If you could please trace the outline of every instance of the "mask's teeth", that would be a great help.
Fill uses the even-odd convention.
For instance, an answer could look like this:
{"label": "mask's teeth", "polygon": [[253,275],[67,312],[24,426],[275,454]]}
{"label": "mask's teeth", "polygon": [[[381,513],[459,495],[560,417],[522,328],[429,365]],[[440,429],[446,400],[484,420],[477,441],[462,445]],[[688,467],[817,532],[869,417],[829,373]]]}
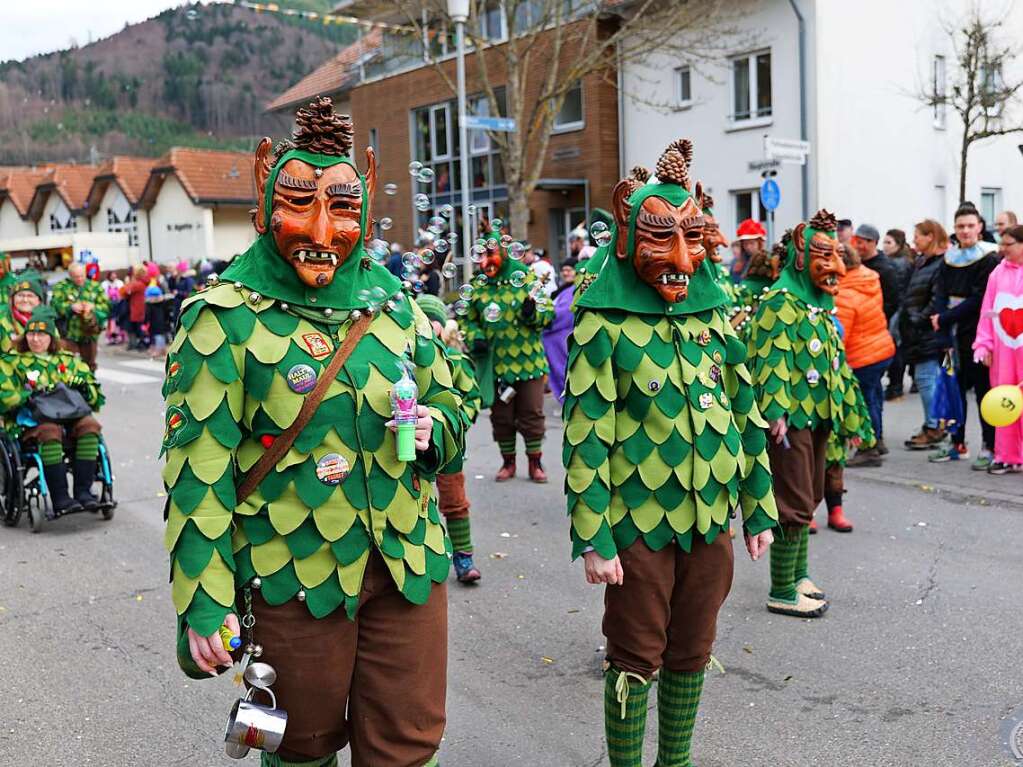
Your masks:
{"label": "mask's teeth", "polygon": [[333,266],[336,267],[338,263],[338,258],[336,254],[332,253],[328,255],[330,255],[330,259]]}
{"label": "mask's teeth", "polygon": [[306,260],[306,251],[302,250],[297,253],[299,261],[304,264]]}

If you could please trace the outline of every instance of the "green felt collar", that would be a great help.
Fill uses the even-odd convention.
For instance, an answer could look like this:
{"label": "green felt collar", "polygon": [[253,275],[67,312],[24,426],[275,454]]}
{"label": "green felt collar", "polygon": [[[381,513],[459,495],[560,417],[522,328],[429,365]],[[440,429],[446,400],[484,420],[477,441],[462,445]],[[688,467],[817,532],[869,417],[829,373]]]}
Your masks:
{"label": "green felt collar", "polygon": [[[269,228],[246,251],[235,258],[221,277],[225,280],[239,282],[254,291],[294,306],[321,310],[327,308],[342,310],[364,309],[371,303],[380,303],[381,298],[390,298],[401,290],[401,282],[385,268],[366,256],[362,238],[345,261],[337,270],[330,285],[321,288],[309,287],[299,279],[294,269],[279,253]],[[289,150],[275,164],[267,181],[263,200],[264,220],[269,221],[271,216],[273,187],[282,167],[291,159],[299,159],[314,167],[325,168],[344,163],[357,170],[350,158],[316,154],[301,150]],[[369,200],[364,176],[358,174],[363,191],[363,205],[360,222],[361,232],[366,233]]]}

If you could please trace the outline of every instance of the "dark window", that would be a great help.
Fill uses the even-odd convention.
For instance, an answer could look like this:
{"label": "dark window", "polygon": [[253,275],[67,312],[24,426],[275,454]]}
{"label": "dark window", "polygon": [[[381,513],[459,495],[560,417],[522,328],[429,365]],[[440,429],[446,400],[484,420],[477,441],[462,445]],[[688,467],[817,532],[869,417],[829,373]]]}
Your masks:
{"label": "dark window", "polygon": [[559,112],[554,121],[554,130],[566,130],[582,128],[584,125],[583,102],[581,82],[577,82],[567,94]]}

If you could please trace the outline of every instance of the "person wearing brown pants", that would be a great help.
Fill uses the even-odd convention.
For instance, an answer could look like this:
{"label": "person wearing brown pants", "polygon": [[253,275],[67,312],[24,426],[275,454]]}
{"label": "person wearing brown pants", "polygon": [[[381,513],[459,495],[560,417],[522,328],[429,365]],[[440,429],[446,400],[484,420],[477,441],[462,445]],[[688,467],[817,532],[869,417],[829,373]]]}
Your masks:
{"label": "person wearing brown pants", "polygon": [[493,437],[504,459],[504,465],[496,478],[498,482],[514,477],[517,434],[521,434],[525,442],[526,453],[529,460],[529,476],[532,481],[543,483],[548,480],[540,462],[545,427],[544,404],[544,378],[535,378],[527,381],[519,381],[509,385],[514,393],[507,402],[500,395],[494,400],[491,410],[491,421]]}
{"label": "person wearing brown pants", "polygon": [[[447,659],[447,595],[445,583],[434,583],[427,603],[414,606],[398,591],[379,552],[374,551],[369,555],[358,610],[353,621],[341,609],[318,619],[297,599],[275,606],[268,605],[257,590],[252,590],[253,637],[264,648],[260,660],[269,663],[278,673],[273,689],[279,706],[290,716],[278,757],[286,762],[306,762],[349,746],[352,767],[423,767],[436,764],[435,751],[444,731]],[[407,669],[407,675],[395,675],[394,668]],[[316,679],[315,690],[310,690],[309,680]],[[245,603],[239,593],[238,605]]]}

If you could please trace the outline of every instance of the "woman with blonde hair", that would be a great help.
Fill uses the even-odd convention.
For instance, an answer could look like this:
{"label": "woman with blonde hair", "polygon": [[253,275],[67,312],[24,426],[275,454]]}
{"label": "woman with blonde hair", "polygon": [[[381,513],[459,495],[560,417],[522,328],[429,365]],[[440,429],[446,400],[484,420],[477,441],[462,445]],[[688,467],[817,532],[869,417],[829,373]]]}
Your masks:
{"label": "woman with blonde hair", "polygon": [[924,413],[924,422],[919,433],[904,442],[906,448],[912,450],[925,450],[938,446],[945,434],[930,412],[941,360],[952,340],[945,333],[934,329],[930,319],[932,313],[939,271],[945,251],[949,248],[949,237],[942,225],[933,219],[925,219],[915,226],[913,240],[917,254],[900,311],[899,329],[907,364],[915,365],[915,377]]}

